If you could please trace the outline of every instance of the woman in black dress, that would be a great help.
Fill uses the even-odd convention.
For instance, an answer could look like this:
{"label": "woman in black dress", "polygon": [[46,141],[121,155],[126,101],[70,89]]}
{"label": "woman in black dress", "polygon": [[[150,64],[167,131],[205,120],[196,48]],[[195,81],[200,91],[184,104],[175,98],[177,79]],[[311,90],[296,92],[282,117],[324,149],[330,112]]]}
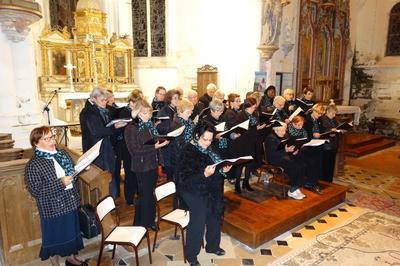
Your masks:
{"label": "woman in black dress", "polygon": [[153,195],[157,180],[157,167],[163,161],[158,151],[161,148],[169,144],[168,141],[152,143],[154,136],[159,135],[151,119],[153,110],[150,104],[146,100],[142,99],[136,102],[132,110],[132,118],[135,120],[127,126],[125,130],[125,139],[128,150],[131,156],[131,169],[136,175],[138,187],[138,201],[136,205],[135,212],[134,225],[141,226],[155,230],[155,199]]}
{"label": "woman in black dress", "polygon": [[178,192],[188,207],[190,214],[190,221],[187,230],[185,253],[190,265],[200,265],[197,260],[205,230],[206,228],[206,244],[205,249],[207,253],[213,253],[219,256],[225,255],[225,251],[220,247],[221,233],[221,222],[223,214],[224,203],[223,198],[223,186],[225,173],[229,171],[232,166],[226,166],[222,168],[217,168],[212,165],[221,161],[221,157],[212,149],[211,144],[214,138],[215,130],[213,126],[201,120],[194,130],[194,140],[185,145],[180,155],[179,165],[177,173],[177,180]]}
{"label": "woman in black dress", "polygon": [[67,265],[86,265],[75,257],[79,250],[83,249],[83,244],[80,231],[78,209],[80,206],[80,197],[77,185],[73,184],[73,180],[72,176],[75,171],[73,163],[70,157],[64,150],[56,148],[54,136],[49,127],[45,126],[33,129],[30,135],[30,142],[34,150],[34,155],[27,164],[25,170],[25,180],[28,190],[36,200],[38,207],[41,224],[42,242],[39,257],[43,260],[50,259],[53,266],[59,265],[59,256],[69,256],[64,263]]}

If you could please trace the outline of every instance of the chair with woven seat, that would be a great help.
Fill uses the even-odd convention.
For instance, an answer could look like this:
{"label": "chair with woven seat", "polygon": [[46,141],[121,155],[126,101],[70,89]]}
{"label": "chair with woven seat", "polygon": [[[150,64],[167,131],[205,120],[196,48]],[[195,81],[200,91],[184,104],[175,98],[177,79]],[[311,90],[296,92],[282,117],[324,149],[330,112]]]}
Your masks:
{"label": "chair with woven seat", "polygon": [[[157,186],[154,193],[156,198],[157,206],[157,226],[159,229],[159,223],[162,221],[169,223],[175,226],[175,238],[177,234],[177,228],[180,228],[183,250],[183,255],[185,264],[186,263],[185,248],[185,241],[184,232],[189,222],[190,217],[189,216],[189,212],[182,209],[173,209],[166,214],[161,216],[160,210],[160,206],[159,202],[163,199],[176,193],[176,188],[175,183],[171,181]],[[153,252],[154,252],[156,244],[158,232],[157,230],[155,233],[153,248]]]}
{"label": "chair with woven seat", "polygon": [[[149,255],[150,264],[152,264],[152,260],[151,253],[149,236],[148,232],[146,228],[141,226],[119,226],[119,218],[115,204],[114,199],[110,196],[108,196],[99,202],[96,208],[96,212],[97,218],[100,224],[101,230],[101,242],[100,251],[97,264],[98,266],[100,265],[103,249],[106,244],[113,244],[112,260],[115,254],[116,245],[129,245],[135,250],[136,265],[139,266],[138,247],[145,236],[147,239],[147,243]],[[111,212],[115,212],[116,220],[114,226],[106,236],[104,220],[106,216],[111,215]]]}

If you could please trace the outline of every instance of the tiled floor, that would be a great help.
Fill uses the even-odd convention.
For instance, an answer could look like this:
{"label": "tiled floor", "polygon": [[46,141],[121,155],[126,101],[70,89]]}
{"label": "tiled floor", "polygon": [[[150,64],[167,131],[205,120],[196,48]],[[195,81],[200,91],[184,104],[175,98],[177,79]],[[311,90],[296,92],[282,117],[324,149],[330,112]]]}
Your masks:
{"label": "tiled floor", "polygon": [[[343,249],[332,250],[332,247],[319,243],[320,239],[335,241],[335,233],[345,230],[347,226],[357,228],[352,222],[366,220],[369,216],[374,215],[365,203],[360,207],[348,202],[333,209],[284,234],[269,242],[262,245],[256,249],[252,249],[223,233],[221,247],[226,250],[226,255],[219,257],[201,250],[198,259],[203,266],[212,265],[220,266],[251,265],[308,265],[307,260],[313,261],[314,264],[329,265],[379,265],[400,263],[400,261],[380,254],[373,256],[362,256],[362,253]],[[169,238],[173,233],[171,228],[167,233],[159,239],[156,251],[152,253],[153,265],[168,266],[189,265],[184,263],[181,243],[181,239],[173,240]],[[366,238],[371,237],[377,242],[381,241],[380,245],[384,246],[386,241],[389,246],[397,244],[400,240],[400,218],[379,213],[377,228],[378,232],[371,236],[363,229],[357,243],[349,241],[348,245],[354,245],[362,243],[362,237]],[[383,182],[399,182],[400,177],[392,174],[386,174],[359,169],[359,167],[347,167],[345,180],[356,181],[362,179],[363,182],[352,187],[353,194],[364,190],[370,193],[379,178]],[[101,265],[135,265],[134,255],[122,247],[118,247],[115,260],[111,260],[111,252],[105,252]],[[91,258],[90,265],[96,265],[96,260],[98,253],[99,238],[86,241],[85,248],[80,256],[86,259]],[[140,248],[140,265],[150,265],[146,245],[142,244]],[[344,261],[337,262],[334,254],[345,254]],[[46,262],[35,261],[26,265],[45,265]],[[393,243],[386,239],[387,232],[394,236]],[[391,227],[387,228],[382,225],[389,223],[388,221],[392,221]],[[385,197],[385,194],[376,193],[377,197]],[[329,255],[319,250],[329,250]],[[227,185],[226,189],[231,189],[231,185]],[[320,257],[315,261],[315,254]],[[378,230],[381,225],[383,230]],[[393,193],[400,193],[398,190]],[[293,262],[303,262],[299,264]],[[348,256],[349,260],[345,261]]]}

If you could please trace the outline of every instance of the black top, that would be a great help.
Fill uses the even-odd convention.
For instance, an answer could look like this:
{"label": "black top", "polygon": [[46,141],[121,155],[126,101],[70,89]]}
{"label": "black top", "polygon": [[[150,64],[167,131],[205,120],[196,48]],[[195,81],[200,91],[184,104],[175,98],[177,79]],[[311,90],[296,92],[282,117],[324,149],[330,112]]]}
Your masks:
{"label": "black top", "polygon": [[194,105],[194,108],[191,116],[190,117],[193,121],[198,114],[200,117],[200,113],[203,111],[204,107],[204,104],[202,102],[198,101],[196,105]]}
{"label": "black top", "polygon": [[204,95],[200,97],[199,101],[203,103],[204,104],[204,108],[205,108],[209,107],[209,103],[212,101],[212,97],[210,96],[206,93]]}

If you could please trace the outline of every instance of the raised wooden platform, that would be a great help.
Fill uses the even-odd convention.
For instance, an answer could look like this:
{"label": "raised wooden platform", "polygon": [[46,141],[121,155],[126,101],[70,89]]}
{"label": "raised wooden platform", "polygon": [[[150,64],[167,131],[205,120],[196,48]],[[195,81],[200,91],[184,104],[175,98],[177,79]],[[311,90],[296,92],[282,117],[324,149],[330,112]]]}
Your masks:
{"label": "raised wooden platform", "polygon": [[394,146],[396,143],[396,141],[388,139],[381,135],[369,134],[349,133],[351,134],[346,135],[345,154],[352,157],[359,157]]}
{"label": "raised wooden platform", "polygon": [[[262,202],[258,203],[255,201],[247,199],[230,191],[225,193],[226,202],[225,205],[225,213],[223,225],[223,231],[232,237],[253,248],[256,248],[262,244],[269,241],[287,231],[299,225],[333,207],[344,201],[347,188],[336,184],[326,183],[322,183],[323,187],[323,195],[318,195],[305,189],[302,190],[307,197],[303,200],[279,199],[275,196],[269,198]],[[257,184],[257,189],[263,189],[263,184]],[[258,191],[245,193],[260,193]]]}

